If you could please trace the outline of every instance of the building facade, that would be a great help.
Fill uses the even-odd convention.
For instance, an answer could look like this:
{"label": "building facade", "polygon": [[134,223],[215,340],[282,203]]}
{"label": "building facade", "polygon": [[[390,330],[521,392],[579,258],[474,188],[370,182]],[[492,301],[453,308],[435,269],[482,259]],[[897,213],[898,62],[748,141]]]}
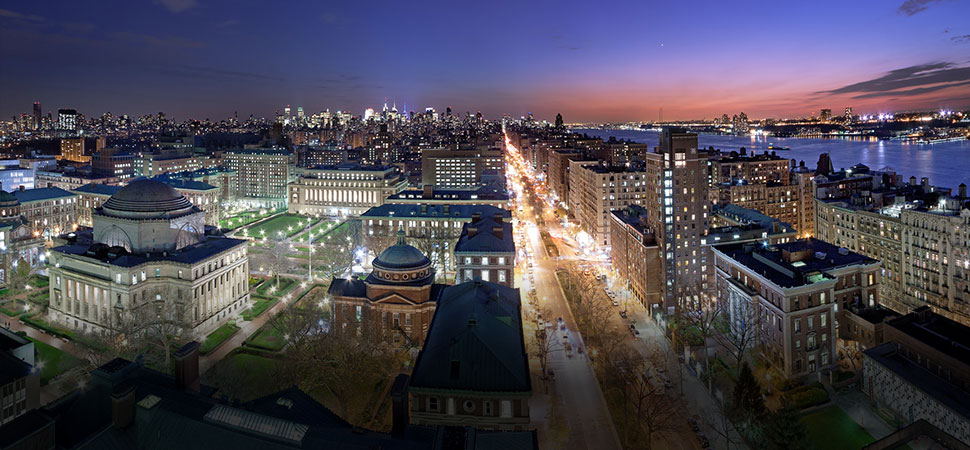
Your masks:
{"label": "building facade", "polygon": [[487,171],[505,171],[504,153],[501,149],[465,150],[441,149],[426,149],[421,151],[422,171],[422,185],[443,189],[476,189],[482,186],[482,175]]}
{"label": "building facade", "polygon": [[569,176],[569,200],[580,209],[571,211],[575,216],[583,230],[587,232],[595,245],[610,246],[610,211],[623,208],[629,205],[643,205],[646,201],[647,192],[650,188],[646,171],[641,167],[609,167],[597,164],[576,164],[571,165]]}
{"label": "building facade", "polygon": [[282,149],[268,148],[262,149],[231,150],[224,153],[222,159],[223,164],[237,174],[239,191],[235,197],[270,206],[285,206],[289,194],[288,185],[294,178],[295,161],[293,153]]}
{"label": "building facade", "polygon": [[514,287],[514,271],[516,254],[512,224],[500,212],[490,216],[483,216],[476,213],[470,222],[463,224],[461,234],[453,249],[456,263],[456,283],[478,280],[497,283],[509,287]]}
{"label": "building facade", "polygon": [[156,180],[138,180],[119,190],[93,212],[93,229],[82,230],[67,238],[68,244],[51,250],[49,321],[73,330],[96,333],[135,332],[160,319],[181,324],[195,336],[202,336],[236,316],[249,305],[247,241],[203,234],[205,213],[173,188]]}
{"label": "building facade", "polygon": [[756,347],[779,368],[786,377],[795,378],[817,374],[834,366],[836,334],[840,317],[839,313],[852,305],[878,305],[879,262],[875,260],[815,239],[805,239],[782,244],[765,246],[752,243],[735,243],[713,247],[716,281],[717,302],[727,309],[734,343]]}
{"label": "building facade", "polygon": [[67,233],[77,229],[78,196],[68,191],[58,188],[37,188],[29,190],[19,190],[13,193],[20,205],[20,213],[28,222],[34,235],[42,237],[47,241],[51,241],[55,237],[63,233]]}
{"label": "building facade", "polygon": [[300,169],[300,174],[296,181],[288,185],[288,208],[291,213],[310,215],[358,215],[373,207],[383,205],[387,197],[401,192],[406,186],[407,182],[403,175],[393,166],[370,166],[355,164],[346,164],[337,166],[321,166],[310,169]]}

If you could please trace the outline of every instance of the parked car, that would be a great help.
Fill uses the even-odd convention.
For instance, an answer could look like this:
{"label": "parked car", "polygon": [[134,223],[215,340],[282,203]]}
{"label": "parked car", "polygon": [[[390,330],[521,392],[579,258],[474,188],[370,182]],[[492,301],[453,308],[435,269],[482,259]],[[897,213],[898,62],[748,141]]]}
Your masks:
{"label": "parked car", "polygon": [[625,320],[627,317],[627,315],[625,311],[620,311],[619,313],[620,317],[624,318]]}
{"label": "parked car", "polygon": [[690,427],[695,433],[700,432],[700,428],[698,422],[695,418],[691,417],[687,419],[687,423],[688,422]]}
{"label": "parked car", "polygon": [[619,306],[619,302],[615,299],[612,300],[612,305],[615,307]]}

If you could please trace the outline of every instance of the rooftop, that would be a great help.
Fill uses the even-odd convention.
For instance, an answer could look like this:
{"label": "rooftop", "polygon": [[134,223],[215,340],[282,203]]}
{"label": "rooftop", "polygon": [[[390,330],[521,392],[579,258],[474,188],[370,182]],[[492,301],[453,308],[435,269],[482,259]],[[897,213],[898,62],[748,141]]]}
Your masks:
{"label": "rooftop", "polygon": [[970,395],[944,379],[899,354],[894,343],[888,342],[864,351],[865,355],[922,391],[934,399],[965,418],[970,418]]}
{"label": "rooftop", "polygon": [[93,243],[91,229],[80,229],[76,232],[72,242],[66,245],[53,248],[52,251],[96,260],[120,267],[131,267],[150,262],[167,261],[190,264],[205,260],[213,255],[223,252],[238,246],[245,246],[248,241],[240,239],[229,238],[218,236],[206,236],[202,242],[184,247],[178,250],[163,253],[133,254],[123,251],[113,250],[105,245]]}
{"label": "rooftop", "polygon": [[410,217],[449,217],[469,219],[476,213],[491,217],[495,214],[501,214],[508,219],[512,216],[510,211],[490,205],[476,205],[460,204],[456,205],[436,204],[429,205],[407,204],[383,204],[369,209],[360,216],[364,218],[370,217],[381,218],[391,217],[395,218]]}
{"label": "rooftop", "polygon": [[[461,234],[454,248],[454,252],[464,252],[485,253],[489,252],[500,253],[515,253],[515,246],[512,231],[512,224],[507,221],[496,221],[494,217],[484,216],[478,219],[463,225]],[[502,230],[496,234],[496,229]]]}
{"label": "rooftop", "polygon": [[485,392],[531,392],[530,372],[522,334],[519,290],[488,282],[472,281],[446,287],[442,293],[429,329],[426,343],[415,364],[411,385],[412,389],[437,389]]}
{"label": "rooftop", "polygon": [[793,288],[835,278],[826,272],[846,266],[879,264],[877,260],[835,246],[820,240],[809,238],[776,245],[759,245],[752,243],[734,243],[714,246],[715,250],[730,258],[751,271],[760,274],[776,285],[783,288]]}
{"label": "rooftop", "polygon": [[890,320],[889,325],[914,339],[962,361],[970,361],[970,328],[960,324],[948,318],[932,312],[928,307],[922,307],[906,315]]}
{"label": "rooftop", "polygon": [[62,198],[71,197],[75,196],[75,194],[57,187],[47,187],[43,188],[38,188],[12,191],[13,196],[22,204],[29,202],[40,201]]}

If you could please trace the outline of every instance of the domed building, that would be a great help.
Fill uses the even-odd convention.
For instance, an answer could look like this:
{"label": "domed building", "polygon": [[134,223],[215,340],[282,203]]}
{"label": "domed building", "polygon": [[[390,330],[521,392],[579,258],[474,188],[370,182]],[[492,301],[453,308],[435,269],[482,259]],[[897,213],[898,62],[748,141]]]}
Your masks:
{"label": "domed building", "polygon": [[436,301],[445,285],[434,283],[434,270],[428,257],[416,248],[406,243],[403,230],[399,230],[397,243],[387,248],[372,262],[373,270],[365,279],[333,279],[328,290],[334,301],[334,321],[341,326],[356,326],[365,320],[380,324],[379,330],[390,340],[397,342],[404,340],[419,345],[423,342],[433,315]]}
{"label": "domed building", "polygon": [[131,328],[138,329],[160,316],[181,322],[199,336],[234,318],[249,305],[247,241],[205,234],[205,213],[168,184],[153,179],[142,179],[128,184],[91,212],[93,229],[83,229],[65,236],[68,244],[51,249],[50,274],[50,320],[70,329],[101,333]]}

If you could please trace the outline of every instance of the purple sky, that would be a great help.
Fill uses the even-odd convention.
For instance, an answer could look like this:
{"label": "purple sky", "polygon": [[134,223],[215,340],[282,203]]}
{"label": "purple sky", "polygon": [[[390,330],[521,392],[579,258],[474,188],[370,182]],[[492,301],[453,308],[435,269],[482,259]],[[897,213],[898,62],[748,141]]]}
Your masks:
{"label": "purple sky", "polygon": [[662,107],[665,119],[707,118],[744,111],[751,117],[806,116],[828,107],[838,114],[848,105],[858,113],[930,108],[970,108],[970,2],[959,0],[877,0],[793,2],[766,1],[656,2],[486,1],[396,2],[294,2],[179,0],[81,2],[51,1],[6,3],[0,11],[0,118],[31,111],[32,101],[41,101],[45,112],[70,107],[90,116],[107,112],[135,115],[164,111],[176,118],[223,118],[231,114],[269,116],[289,104],[312,113],[328,108],[361,114],[366,107],[380,108],[385,98],[411,110],[452,106],[455,111],[480,111],[488,116],[533,114],[550,120],[560,110],[568,121],[656,120]]}

